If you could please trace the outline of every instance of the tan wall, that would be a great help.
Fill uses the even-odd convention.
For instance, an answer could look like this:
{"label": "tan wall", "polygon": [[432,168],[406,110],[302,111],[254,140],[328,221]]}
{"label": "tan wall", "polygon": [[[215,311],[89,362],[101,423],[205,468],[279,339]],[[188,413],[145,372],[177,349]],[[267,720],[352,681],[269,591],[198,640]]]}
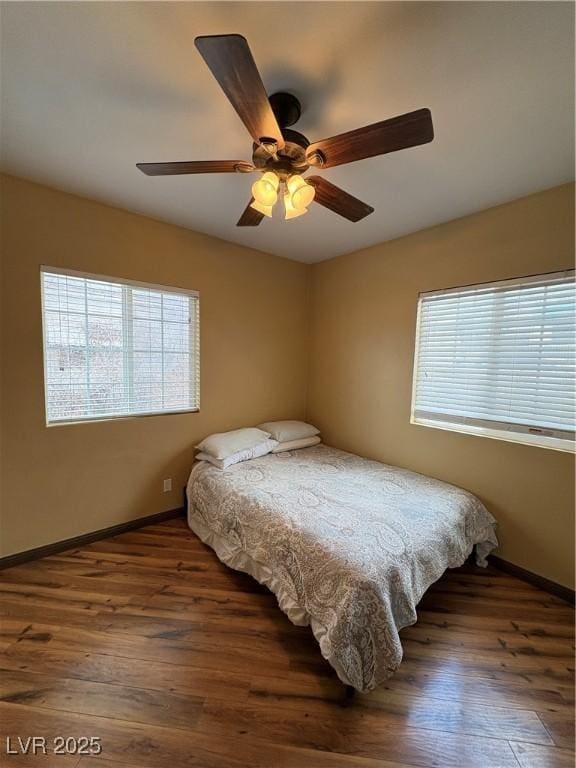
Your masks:
{"label": "tan wall", "polygon": [[[423,291],[572,267],[574,186],[561,187],[310,268],[10,177],[2,177],[2,375],[0,382],[2,473],[0,477],[0,554],[7,554],[179,506],[196,441],[207,433],[274,418],[304,416],[308,381],[308,418],[319,425],[331,444],[453,482],[477,493],[499,520],[503,557],[566,585],[573,584],[574,461],[569,454],[409,425],[417,293]],[[42,264],[196,289],[201,292],[202,412],[45,428],[44,419],[39,269]],[[312,272],[312,330],[308,348],[308,276]],[[162,494],[162,478],[173,477],[173,493]]]}
{"label": "tan wall", "polygon": [[[307,266],[258,252],[6,176],[1,187],[3,276],[2,313],[2,490],[0,555],[16,552],[182,505],[182,490],[190,470],[194,443],[210,432],[254,424],[266,419],[303,417],[305,412],[308,272]],[[201,412],[169,415],[46,428],[44,412],[39,268],[41,264],[199,290],[201,299]],[[161,480],[172,476],[174,491],[163,494]]]}
{"label": "tan wall", "polygon": [[308,419],[321,427],[326,443],[421,472],[469,489],[478,495],[498,519],[502,557],[570,587],[574,584],[574,458],[571,454],[413,425],[409,424],[417,300],[418,292],[571,268],[574,263],[574,186],[566,185],[390,242],[313,266],[311,302],[312,314]]}

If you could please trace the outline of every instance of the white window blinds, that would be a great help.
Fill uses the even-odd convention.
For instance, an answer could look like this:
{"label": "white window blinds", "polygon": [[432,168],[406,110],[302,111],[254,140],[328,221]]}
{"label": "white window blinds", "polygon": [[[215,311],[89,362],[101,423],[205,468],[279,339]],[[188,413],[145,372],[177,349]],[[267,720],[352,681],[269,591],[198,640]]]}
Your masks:
{"label": "white window blinds", "polygon": [[199,409],[199,298],[195,292],[136,283],[46,268],[41,269],[43,315],[46,418],[48,423],[195,410]]}
{"label": "white window blinds", "polygon": [[575,427],[575,316],[576,299],[574,271],[421,294],[419,301],[418,324],[413,396],[413,421],[420,423],[438,422],[492,428],[505,431],[573,440]]}

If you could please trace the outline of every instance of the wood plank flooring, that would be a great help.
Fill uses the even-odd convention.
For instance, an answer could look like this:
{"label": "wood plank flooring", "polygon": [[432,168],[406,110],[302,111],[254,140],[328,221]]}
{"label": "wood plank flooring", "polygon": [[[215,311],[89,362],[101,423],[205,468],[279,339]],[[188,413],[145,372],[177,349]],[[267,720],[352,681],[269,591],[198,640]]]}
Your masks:
{"label": "wood plank flooring", "polygon": [[[394,677],[372,694],[358,695],[351,706],[343,708],[343,687],[322,657],[309,629],[294,627],[278,608],[274,597],[249,577],[229,570],[188,529],[183,519],[175,519],[0,572],[0,765],[39,768],[378,768],[563,768],[574,766],[573,609],[564,602],[501,571],[468,566],[448,573],[428,592],[420,606],[418,623],[402,632],[405,660]],[[98,756],[53,755],[52,740],[57,736],[99,736],[103,752]],[[40,736],[47,738],[47,755],[6,754],[6,736],[17,746],[17,737]]]}

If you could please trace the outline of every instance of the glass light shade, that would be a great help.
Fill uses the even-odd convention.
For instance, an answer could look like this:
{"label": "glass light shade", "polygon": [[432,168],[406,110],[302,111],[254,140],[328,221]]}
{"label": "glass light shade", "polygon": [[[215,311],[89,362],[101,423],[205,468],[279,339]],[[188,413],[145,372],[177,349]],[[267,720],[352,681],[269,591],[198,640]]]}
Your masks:
{"label": "glass light shade", "polygon": [[273,206],[277,200],[277,192],[279,184],[279,180],[275,173],[269,171],[261,175],[263,176],[252,185],[252,194],[257,202],[264,206]]}
{"label": "glass light shade", "polygon": [[260,203],[255,199],[249,206],[258,211],[264,215],[268,217],[272,217],[272,213],[273,207],[272,205],[264,205]]}
{"label": "glass light shade", "polygon": [[284,194],[285,216],[286,220],[295,218],[304,214],[308,212],[306,208],[296,208],[292,203],[292,196],[289,191]]}
{"label": "glass light shade", "polygon": [[297,209],[305,209],[313,201],[315,194],[315,188],[309,184],[299,175],[292,175],[287,182],[287,187],[291,197],[292,206]]}

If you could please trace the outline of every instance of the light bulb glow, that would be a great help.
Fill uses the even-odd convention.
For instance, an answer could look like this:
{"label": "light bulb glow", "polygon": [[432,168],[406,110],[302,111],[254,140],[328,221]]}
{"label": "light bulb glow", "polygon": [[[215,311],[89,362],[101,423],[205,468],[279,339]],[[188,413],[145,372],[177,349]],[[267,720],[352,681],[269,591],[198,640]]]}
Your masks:
{"label": "light bulb glow", "polygon": [[278,195],[277,192],[279,184],[278,176],[274,173],[269,171],[261,175],[263,176],[252,185],[252,195],[257,202],[264,206],[272,206],[276,203]]}
{"label": "light bulb glow", "polygon": [[299,175],[292,175],[287,182],[287,186],[291,199],[292,206],[297,209],[306,209],[313,200],[315,196],[315,188],[309,184]]}
{"label": "light bulb glow", "polygon": [[292,196],[290,192],[286,192],[284,196],[285,214],[285,219],[287,220],[295,218],[307,213],[307,208],[297,208],[293,206],[292,200]]}
{"label": "light bulb glow", "polygon": [[292,195],[305,181],[301,176],[297,174],[293,174],[287,179],[286,184],[288,190]]}
{"label": "light bulb glow", "polygon": [[252,200],[254,201],[249,206],[266,216],[272,218],[272,213],[273,205],[264,205],[256,200]]}

